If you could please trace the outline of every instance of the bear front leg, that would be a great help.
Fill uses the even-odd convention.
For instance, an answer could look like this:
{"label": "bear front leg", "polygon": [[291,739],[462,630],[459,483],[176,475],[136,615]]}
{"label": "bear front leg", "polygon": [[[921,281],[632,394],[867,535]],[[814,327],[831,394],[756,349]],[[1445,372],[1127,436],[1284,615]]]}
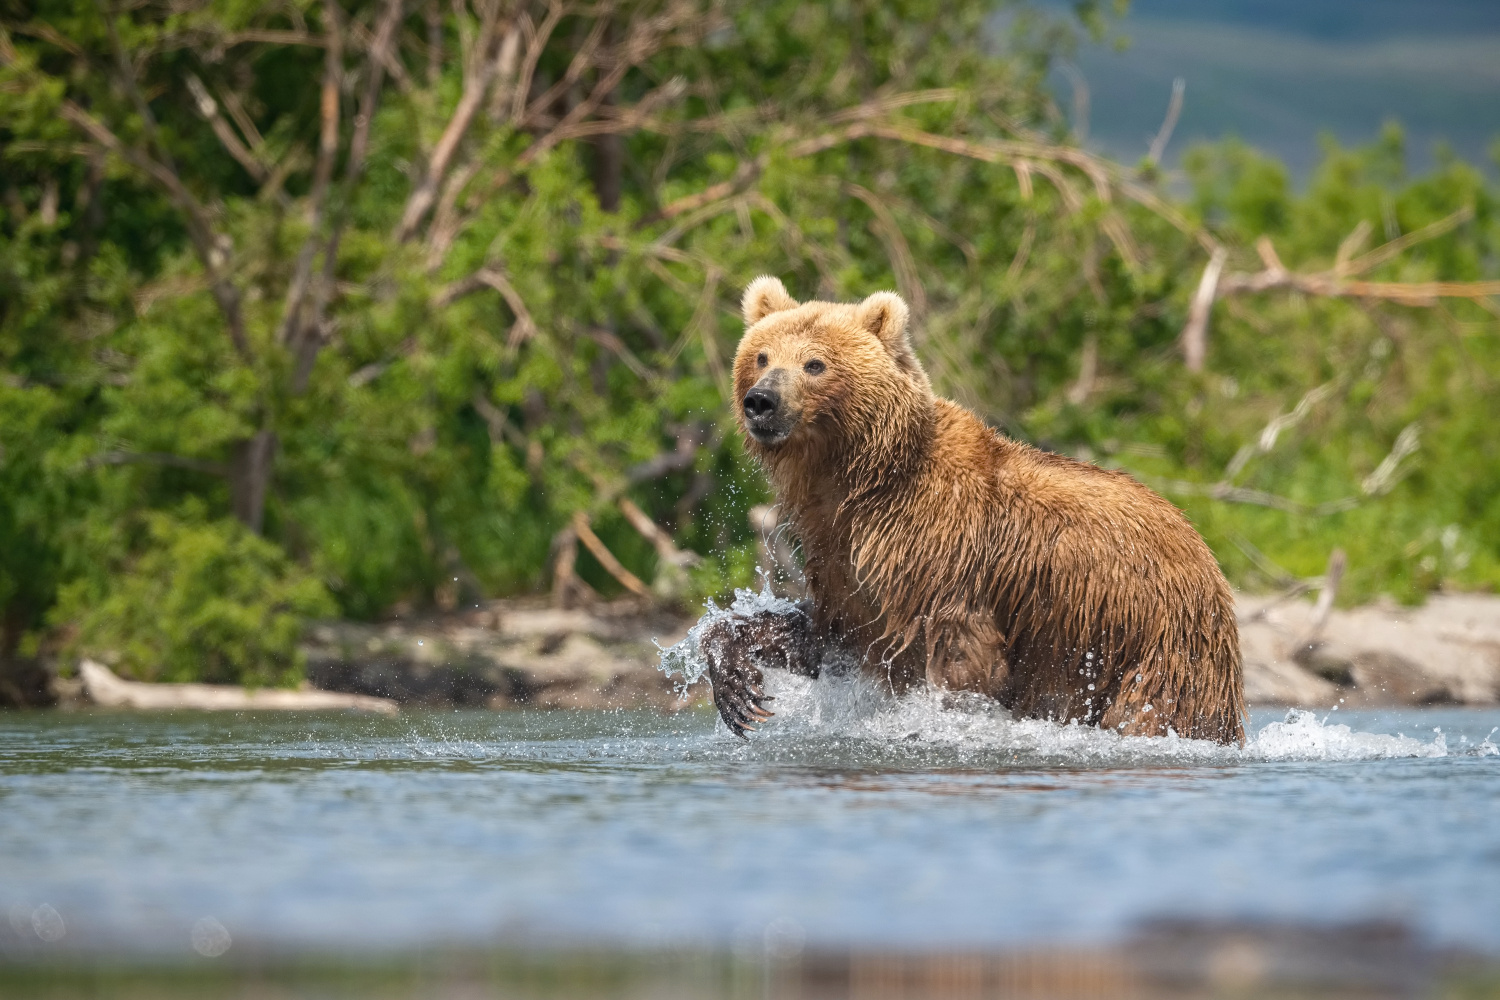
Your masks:
{"label": "bear front leg", "polygon": [[931,687],[955,691],[969,691],[997,698],[1008,683],[1010,673],[1003,637],[998,629],[992,611],[954,612],[931,616],[924,623],[926,635],[926,680]]}
{"label": "bear front leg", "polygon": [[824,646],[810,615],[800,607],[788,613],[760,612],[752,615],[728,617],[715,622],[698,641],[709,666],[708,672],[718,713],[731,731],[745,740],[756,723],[773,715],[764,705],[773,698],[764,694],[762,669],[777,668],[817,678]]}

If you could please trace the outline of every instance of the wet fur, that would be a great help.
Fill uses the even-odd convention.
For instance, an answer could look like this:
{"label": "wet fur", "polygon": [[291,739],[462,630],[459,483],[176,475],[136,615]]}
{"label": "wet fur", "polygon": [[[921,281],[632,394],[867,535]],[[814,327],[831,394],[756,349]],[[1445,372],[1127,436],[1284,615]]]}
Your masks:
{"label": "wet fur", "polygon": [[[747,289],[744,306],[747,328],[735,361],[736,400],[773,372],[793,428],[783,441],[765,445],[746,430],[747,449],[762,463],[803,550],[815,628],[821,637],[857,652],[865,668],[899,692],[919,683],[991,695],[1019,715],[1092,724],[1135,735],[1177,734],[1228,743],[1242,741],[1244,711],[1239,643],[1230,590],[1206,544],[1178,509],[1130,477],[1034,449],[999,435],[958,404],[935,397],[907,338],[907,307],[894,293],[879,293],[856,305],[793,301],[775,278],[761,278]],[[828,366],[819,376],[803,370],[814,357]]]}

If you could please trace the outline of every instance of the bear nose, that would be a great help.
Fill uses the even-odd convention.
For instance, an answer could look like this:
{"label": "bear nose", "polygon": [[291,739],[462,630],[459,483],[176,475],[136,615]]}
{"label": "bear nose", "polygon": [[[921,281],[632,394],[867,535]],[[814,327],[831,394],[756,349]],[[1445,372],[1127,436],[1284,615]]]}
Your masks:
{"label": "bear nose", "polygon": [[746,416],[753,420],[766,418],[774,414],[779,404],[779,399],[777,394],[758,386],[751,389],[745,396],[743,400],[743,406]]}

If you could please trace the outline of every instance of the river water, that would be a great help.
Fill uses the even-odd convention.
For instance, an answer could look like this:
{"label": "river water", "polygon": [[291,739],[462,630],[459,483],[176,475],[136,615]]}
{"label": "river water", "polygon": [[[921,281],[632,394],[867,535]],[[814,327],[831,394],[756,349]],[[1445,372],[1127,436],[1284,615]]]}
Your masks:
{"label": "river water", "polygon": [[214,955],[229,951],[367,954],[534,944],[631,948],[981,948],[1108,941],[1159,918],[1280,921],[1303,926],[1390,919],[1437,945],[1500,953],[1500,710],[1455,709],[1298,713],[1257,709],[1244,749],[1169,739],[1128,739],[1088,729],[1012,720],[997,708],[919,694],[897,702],[855,678],[776,678],[778,717],[743,744],[706,712],[410,712],[394,719],[351,715],[15,713],[0,716],[0,958],[43,954]]}

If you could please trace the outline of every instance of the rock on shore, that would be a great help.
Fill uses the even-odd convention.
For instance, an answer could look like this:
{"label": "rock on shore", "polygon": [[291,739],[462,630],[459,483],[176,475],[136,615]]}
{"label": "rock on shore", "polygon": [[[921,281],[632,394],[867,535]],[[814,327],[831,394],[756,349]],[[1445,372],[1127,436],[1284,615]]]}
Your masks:
{"label": "rock on shore", "polygon": [[[217,686],[133,684],[93,671],[92,677],[60,681],[38,666],[29,682],[47,697],[11,699],[17,705],[79,701],[135,707],[157,707],[172,686],[178,696],[230,707],[325,707],[316,700],[322,691],[354,696],[336,706],[383,710],[395,704],[438,707],[651,708],[669,710],[708,700],[706,685],[698,685],[685,699],[657,668],[658,651],[683,637],[694,618],[624,601],[581,609],[559,610],[540,599],[497,601],[465,613],[376,624],[325,621],[310,628],[304,644],[309,685],[301,692],[260,692],[251,706],[243,689]],[[1238,604],[1248,702],[1324,709],[1340,703],[1349,708],[1412,704],[1494,704],[1500,696],[1500,596],[1435,594],[1423,607],[1404,607],[1386,602],[1320,615],[1310,602],[1241,595]],[[0,696],[20,687],[14,682],[0,685]]]}
{"label": "rock on shore", "polygon": [[304,647],[309,682],[323,689],[387,697],[404,704],[433,706],[583,708],[646,707],[669,709],[684,706],[671,681],[657,669],[656,639],[665,648],[684,636],[693,619],[643,608],[633,602],[565,610],[529,601],[497,601],[470,613],[431,620],[368,625],[344,622],[318,624],[310,629]]}
{"label": "rock on shore", "polygon": [[[673,708],[683,705],[671,682],[657,670],[656,639],[664,648],[682,637],[693,619],[621,604],[562,611],[539,603],[501,601],[462,616],[426,622],[365,625],[332,622],[312,629],[307,646],[309,680],[321,688],[393,698],[407,704],[503,707],[526,705],[561,708],[642,707]],[[1248,700],[1253,704],[1366,707],[1403,704],[1493,704],[1500,692],[1500,597],[1485,595],[1436,595],[1416,609],[1385,602],[1329,614],[1318,629],[1312,603],[1242,595],[1238,603]],[[695,690],[693,700],[705,699],[707,690]]]}
{"label": "rock on shore", "polygon": [[1277,602],[1269,598],[1242,597],[1238,603],[1247,698],[1251,703],[1361,707],[1406,704],[1493,704],[1500,693],[1500,597],[1489,595],[1438,594],[1419,607],[1405,607],[1384,601],[1353,609],[1332,611],[1319,629],[1312,603],[1300,600]]}

